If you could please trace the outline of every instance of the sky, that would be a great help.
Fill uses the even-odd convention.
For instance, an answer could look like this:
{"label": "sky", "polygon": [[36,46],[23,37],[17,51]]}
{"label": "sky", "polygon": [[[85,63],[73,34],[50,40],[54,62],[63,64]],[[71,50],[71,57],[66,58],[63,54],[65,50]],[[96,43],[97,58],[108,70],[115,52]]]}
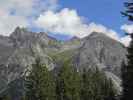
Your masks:
{"label": "sky", "polygon": [[51,36],[55,37],[60,40],[65,40],[69,39],[74,36],[78,37],[79,38],[83,38],[89,35],[93,32],[101,32],[110,37],[118,41],[119,41],[127,46],[131,40],[129,36],[125,36],[124,34],[125,32],[132,33],[133,31],[133,24],[129,23],[126,18],[122,16],[120,12],[124,10],[124,6],[123,3],[127,0],[24,0],[0,0],[0,34],[3,35],[7,35],[7,36],[11,34],[17,26],[23,27],[27,27],[29,30],[38,32],[43,31],[47,33]]}
{"label": "sky", "polygon": [[123,32],[120,30],[120,26],[126,22],[128,20],[125,18],[123,18],[120,12],[123,11],[124,8],[123,3],[126,1],[124,0],[83,0],[85,1],[81,0],[71,0],[71,3],[70,0],[61,0],[60,3],[62,6],[63,7],[67,7],[72,9],[76,9],[79,15],[82,16],[86,17],[87,18],[89,22],[94,22],[99,23],[106,26],[107,27],[113,29],[119,33],[121,34]]}

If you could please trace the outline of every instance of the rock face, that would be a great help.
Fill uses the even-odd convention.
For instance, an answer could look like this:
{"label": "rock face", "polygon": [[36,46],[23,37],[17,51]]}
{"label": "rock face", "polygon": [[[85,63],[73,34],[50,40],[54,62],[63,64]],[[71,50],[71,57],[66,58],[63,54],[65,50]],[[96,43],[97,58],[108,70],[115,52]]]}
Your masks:
{"label": "rock face", "polygon": [[121,69],[121,63],[124,61],[126,61],[126,54],[127,52],[125,47],[120,43],[108,37],[101,33],[92,33],[91,35],[83,39],[83,43],[81,47],[79,48],[79,52],[77,58],[78,62],[77,60],[78,69],[80,69],[82,70],[84,66],[86,69],[88,68],[97,66],[99,69],[104,70],[107,76],[107,77],[112,78],[117,88],[121,89],[120,85],[121,81],[120,79]]}
{"label": "rock face", "polygon": [[89,66],[87,67],[97,66],[101,69],[103,69],[103,70],[111,72],[118,76],[120,75],[120,69],[122,61],[126,60],[126,48],[120,43],[108,37],[101,33],[92,33],[90,36],[86,37],[83,41],[83,45],[80,47],[79,52],[79,60],[78,62],[79,66]]}
{"label": "rock face", "polygon": [[[82,39],[74,38],[69,41],[65,42],[60,42],[53,38],[48,36],[46,33],[38,33],[30,32],[25,29],[19,28],[19,27],[15,29],[15,31],[8,37],[0,36],[0,92],[2,95],[3,91],[5,91],[7,87],[11,88],[10,84],[14,83],[17,84],[17,80],[20,80],[22,76],[24,76],[25,71],[30,70],[30,67],[26,67],[34,63],[36,57],[41,57],[43,63],[47,64],[50,71],[57,68],[59,64],[54,61],[53,56],[56,57],[54,56],[61,58],[60,54],[61,56],[63,53],[63,57],[67,56],[71,56],[77,68],[81,71],[85,68],[87,69],[91,67],[96,67],[96,65],[99,69],[104,70],[107,75],[108,76],[112,78],[117,85],[118,88],[120,84],[120,72],[121,62],[126,60],[126,48],[120,43],[108,37],[101,33],[93,33],[89,36]],[[15,100],[19,100],[18,98]]]}
{"label": "rock face", "polygon": [[[18,84],[20,84],[15,81],[17,80],[23,76],[24,76],[25,72],[31,68],[29,67],[27,67],[34,63],[36,57],[41,57],[43,63],[47,64],[51,70],[55,67],[54,66],[52,59],[48,56],[46,52],[47,50],[52,52],[58,50],[54,47],[54,43],[57,41],[49,37],[44,33],[34,33],[30,32],[25,29],[18,28],[14,29],[16,30],[8,37],[5,37],[1,36],[0,39],[0,76],[0,94],[2,94],[4,90],[5,91],[7,87],[9,88],[11,87],[8,87],[10,83],[14,83],[14,80],[16,85]],[[15,100],[14,97],[13,100]],[[18,100],[17,98],[16,100]],[[49,49],[51,50],[48,50]]]}

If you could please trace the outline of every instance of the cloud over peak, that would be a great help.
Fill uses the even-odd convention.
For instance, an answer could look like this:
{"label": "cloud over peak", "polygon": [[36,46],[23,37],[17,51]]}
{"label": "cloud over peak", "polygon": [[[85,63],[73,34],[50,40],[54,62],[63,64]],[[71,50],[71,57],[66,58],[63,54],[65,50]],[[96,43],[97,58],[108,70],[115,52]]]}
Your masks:
{"label": "cloud over peak", "polygon": [[[3,35],[8,35],[18,26],[22,27],[37,28],[42,29],[47,32],[50,32],[54,34],[59,34],[64,35],[75,36],[81,38],[85,37],[94,32],[104,33],[106,35],[127,45],[131,39],[129,38],[131,37],[126,37],[120,38],[118,35],[118,33],[111,29],[109,29],[103,25],[92,22],[90,23],[86,23],[86,21],[84,17],[83,16],[79,16],[76,10],[74,9],[64,8],[59,11],[57,11],[59,7],[58,0],[26,0],[25,2],[22,0],[0,0],[0,34]],[[120,28],[126,31],[128,33],[132,33],[133,31],[133,25],[124,25]]]}
{"label": "cloud over peak", "polygon": [[45,11],[49,9],[51,10],[55,10],[58,6],[57,2],[59,1],[57,0],[25,0],[27,1],[21,0],[0,0],[0,34],[4,35],[8,35],[13,31],[15,27],[19,26],[26,27],[31,27],[27,25],[29,25],[31,20],[30,17],[34,17],[38,14],[39,14],[43,11]]}
{"label": "cloud over peak", "polygon": [[[53,33],[54,34],[62,34],[71,36],[75,36],[79,38],[83,38],[89,35],[93,32],[103,33],[104,34],[120,42],[126,46],[128,46],[131,40],[130,36],[126,36],[122,37],[119,36],[118,33],[113,30],[108,28],[103,25],[99,24],[97,24],[93,22],[87,24],[84,22],[86,22],[82,16],[79,16],[76,10],[67,8],[65,8],[57,12],[49,10],[41,14],[40,15],[34,22],[35,22],[36,27],[42,28],[44,31]],[[133,25],[124,25],[120,28],[128,33],[129,33],[133,32]]]}
{"label": "cloud over peak", "polygon": [[57,34],[63,34],[73,36],[78,36],[76,37],[82,38],[87,36],[93,32],[99,32],[106,33],[106,35],[110,36],[112,38],[117,39],[118,37],[116,32],[112,30],[107,28],[104,26],[100,24],[97,24],[93,22],[88,24],[85,23],[85,21],[82,16],[79,16],[77,12],[75,11],[77,10],[66,8],[63,9],[59,12],[47,11],[40,15],[37,19],[36,21],[35,19],[35,25],[36,23],[37,27],[41,28],[48,32],[51,32]]}

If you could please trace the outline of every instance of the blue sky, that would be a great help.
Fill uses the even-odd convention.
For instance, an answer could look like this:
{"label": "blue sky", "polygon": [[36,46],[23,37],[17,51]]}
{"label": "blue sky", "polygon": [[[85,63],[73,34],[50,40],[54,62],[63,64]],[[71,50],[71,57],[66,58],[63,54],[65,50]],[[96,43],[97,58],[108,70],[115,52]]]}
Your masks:
{"label": "blue sky", "polygon": [[94,22],[99,23],[118,32],[120,35],[124,33],[121,29],[120,30],[121,25],[125,24],[127,21],[127,19],[123,17],[122,16],[120,12],[123,11],[124,8],[123,3],[126,1],[124,0],[60,0],[59,2],[62,7],[62,8],[66,7],[74,9],[76,9],[79,15],[82,16],[86,17],[87,18],[89,22]]}
{"label": "blue sky", "polygon": [[[59,7],[59,11],[64,8],[67,8],[76,10],[79,16],[83,16],[86,20],[86,23],[96,22],[95,23],[104,25],[104,26],[117,32],[117,33],[120,37],[125,35],[125,33],[122,29],[121,31],[121,26],[125,24],[126,23],[128,23],[127,18],[123,17],[122,16],[120,12],[123,11],[124,11],[124,4],[122,4],[126,1],[124,0],[83,0],[85,1],[81,0],[60,0],[58,1]],[[49,34],[52,36],[57,37],[55,38],[63,40],[65,39],[69,39],[69,36],[61,34]]]}
{"label": "blue sky", "polygon": [[125,38],[124,33],[124,31],[131,33],[133,32],[133,24],[129,25],[127,24],[128,22],[126,18],[122,17],[122,16],[120,12],[124,10],[124,6],[123,3],[127,0],[26,0],[24,3],[23,0],[0,0],[0,34],[3,35],[10,35],[14,30],[17,26],[24,27],[26,27],[32,31],[34,31],[38,32],[43,31],[51,36],[55,37],[60,40],[65,40],[70,38],[71,37],[75,36],[81,38],[83,38],[91,34],[93,31],[101,33],[101,32],[111,37],[112,38],[117,40],[123,43],[129,43],[130,38],[126,36]]}

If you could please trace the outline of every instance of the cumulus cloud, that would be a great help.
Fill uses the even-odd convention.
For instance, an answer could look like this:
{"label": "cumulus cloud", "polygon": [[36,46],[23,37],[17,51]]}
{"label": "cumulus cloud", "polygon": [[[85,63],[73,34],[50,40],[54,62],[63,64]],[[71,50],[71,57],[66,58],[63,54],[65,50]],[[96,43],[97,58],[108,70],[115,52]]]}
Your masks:
{"label": "cumulus cloud", "polygon": [[0,3],[0,9],[6,13],[9,14],[13,11],[14,12],[16,13],[14,14],[20,14],[24,16],[25,14],[25,16],[29,14],[30,14],[30,13],[32,10],[32,8],[34,4],[34,0],[28,0],[25,2],[22,0],[1,0]]}
{"label": "cumulus cloud", "polygon": [[[87,36],[93,32],[99,32],[104,33],[108,36],[125,44],[126,45],[128,45],[130,40],[131,40],[129,36],[128,36],[121,38],[118,35],[115,31],[104,26],[100,24],[97,24],[93,22],[88,24],[84,23],[86,22],[81,15],[80,17],[77,12],[73,9],[65,8],[58,12],[57,11],[59,6],[58,4],[58,0],[28,0],[24,2],[23,0],[0,0],[0,34],[4,35],[8,35],[13,31],[15,27],[19,26],[24,27],[34,27],[33,23],[39,28],[41,28],[45,30],[43,31],[51,32],[57,34],[63,34],[71,36],[76,36],[80,38],[86,37]],[[128,33],[132,33],[133,31],[133,25],[124,25],[120,28],[126,31]]]}
{"label": "cumulus cloud", "polygon": [[0,0],[0,34],[5,35],[9,35],[9,33],[11,33],[15,27],[20,26],[27,27],[31,27],[29,26],[28,26],[30,22],[29,17],[34,17],[38,15],[36,14],[42,13],[40,12],[45,11],[49,9],[51,10],[55,10],[57,8],[58,4],[57,5],[57,0],[26,0],[25,2],[22,0]]}
{"label": "cumulus cloud", "polygon": [[13,31],[17,26],[24,27],[28,26],[28,23],[25,17],[19,16],[12,16],[7,14],[1,13],[0,14],[0,34],[2,35],[6,35],[6,36],[10,35],[11,31],[12,33]]}
{"label": "cumulus cloud", "polygon": [[[121,26],[121,30],[125,31],[126,33],[131,34],[133,33],[133,24],[125,24]],[[121,43],[122,43],[126,46],[130,46],[129,45],[131,41],[131,37],[128,35],[126,36],[125,36],[120,39]]]}
{"label": "cumulus cloud", "polygon": [[129,46],[129,45],[131,41],[131,37],[128,35],[129,36],[125,36],[120,39],[120,42],[124,44],[126,47]]}
{"label": "cumulus cloud", "polygon": [[[50,10],[55,11],[59,8],[58,1],[59,0],[36,0],[35,5],[34,7],[37,7],[38,11],[45,11]],[[42,1],[43,1],[43,2],[42,3]],[[34,9],[34,10],[35,10],[36,9]]]}
{"label": "cumulus cloud", "polygon": [[50,9],[48,10],[53,10],[57,8],[58,6],[57,2],[59,1],[57,0],[26,0],[25,2],[22,0],[1,0],[0,3],[0,9],[6,11],[4,12],[11,13],[9,12],[14,11],[16,15],[17,14],[25,16],[29,16],[35,13],[36,12],[44,11]]}
{"label": "cumulus cloud", "polygon": [[116,32],[112,30],[107,28],[104,26],[100,24],[90,23],[91,24],[86,24],[82,17],[77,14],[76,10],[65,8],[63,9],[59,12],[48,11],[43,13],[44,14],[41,14],[35,22],[36,25],[41,28],[48,32],[50,32],[58,34],[63,34],[72,36],[76,36],[80,38],[86,37],[87,36],[93,32],[98,32],[107,33],[104,35],[107,35],[114,39],[118,39],[117,33]]}
{"label": "cumulus cloud", "polygon": [[124,25],[122,25],[121,28],[123,30],[127,33],[129,34],[133,33],[133,24],[128,25],[126,24]]}
{"label": "cumulus cloud", "polygon": [[[8,35],[13,31],[15,27],[20,26],[25,27],[29,24],[28,23],[27,19],[25,15],[27,14],[25,13],[28,13],[30,9],[32,4],[31,0],[29,0],[29,1],[25,3],[26,2],[22,2],[22,0],[0,0],[0,34],[3,35]],[[17,13],[14,14],[11,14],[13,11]],[[19,14],[20,12],[21,14],[21,15]],[[23,13],[23,17],[22,15]]]}
{"label": "cumulus cloud", "polygon": [[[111,29],[109,29],[106,27],[100,24],[95,24],[97,23],[92,22],[88,24],[86,24],[84,19],[80,16],[77,14],[76,10],[65,8],[58,12],[50,11],[50,10],[45,12],[38,17],[35,21],[36,26],[40,28],[44,29],[44,31],[49,32],[56,34],[62,34],[72,36],[76,36],[80,38],[83,38],[89,35],[93,32],[103,33],[104,34],[120,42],[126,46],[128,46],[131,40],[130,36],[126,36],[122,37],[119,36],[118,33]],[[132,33],[133,31],[133,25],[124,25],[120,28],[123,30],[129,33]]]}
{"label": "cumulus cloud", "polygon": [[88,28],[89,32],[89,34],[93,32],[97,32],[102,33],[112,38],[112,39],[119,40],[119,38],[118,33],[111,29],[109,29],[106,27],[100,24],[90,23]]}

